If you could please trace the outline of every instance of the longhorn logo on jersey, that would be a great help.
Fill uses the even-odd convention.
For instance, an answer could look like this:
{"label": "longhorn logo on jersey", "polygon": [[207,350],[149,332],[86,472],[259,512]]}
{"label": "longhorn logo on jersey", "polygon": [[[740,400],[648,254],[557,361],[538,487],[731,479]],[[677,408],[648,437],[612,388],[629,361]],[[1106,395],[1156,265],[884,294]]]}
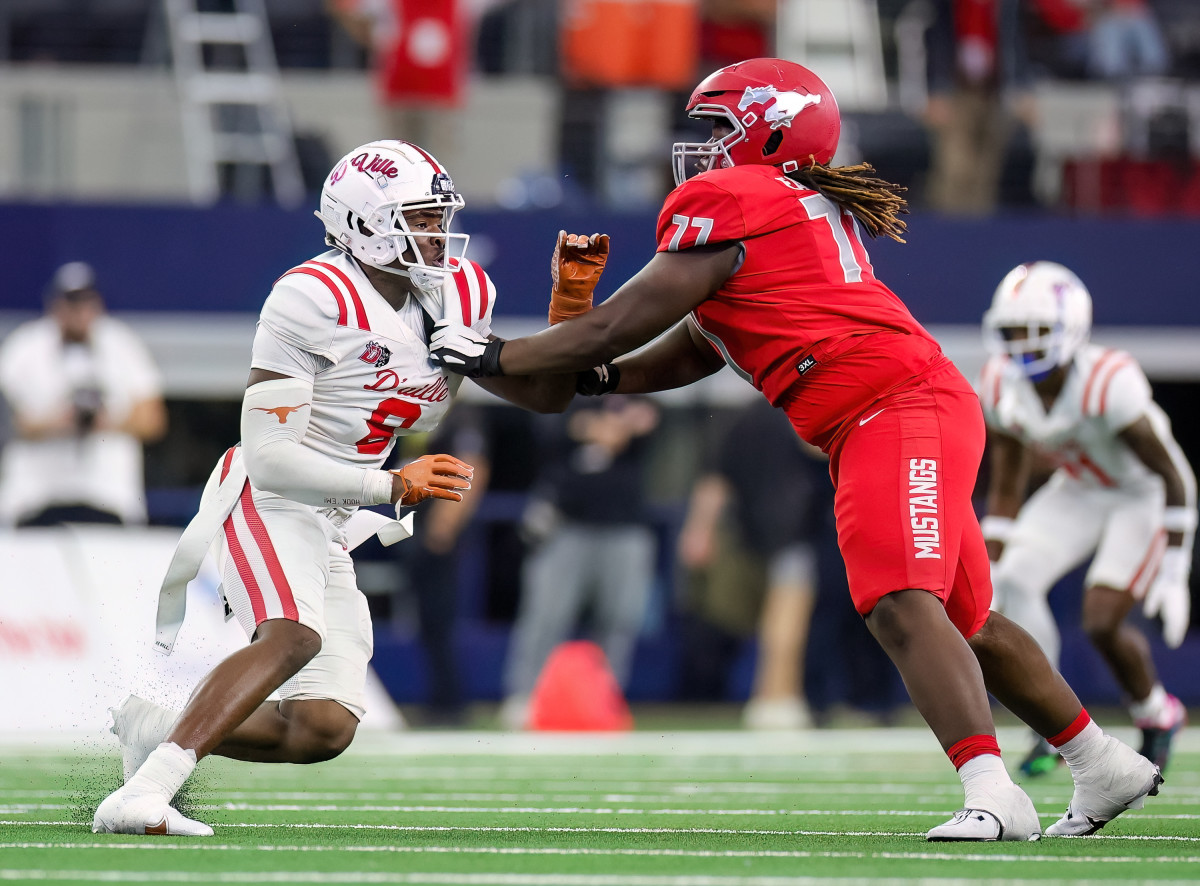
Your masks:
{"label": "longhorn logo on jersey", "polygon": [[359,357],[360,360],[376,367],[383,367],[390,361],[391,355],[390,349],[376,341],[372,340],[367,345],[364,351]]}
{"label": "longhorn logo on jersey", "polygon": [[785,126],[790,128],[794,118],[807,107],[819,104],[823,100],[821,95],[808,93],[802,94],[792,91],[780,92],[773,86],[768,85],[760,87],[747,87],[738,105],[739,111],[745,111],[755,105],[764,105],[763,116],[773,130]]}
{"label": "longhorn logo on jersey", "polygon": [[252,407],[252,411],[261,411],[269,413],[276,416],[280,424],[286,424],[291,413],[296,412],[310,404],[305,403],[297,406],[283,406],[270,408]]}

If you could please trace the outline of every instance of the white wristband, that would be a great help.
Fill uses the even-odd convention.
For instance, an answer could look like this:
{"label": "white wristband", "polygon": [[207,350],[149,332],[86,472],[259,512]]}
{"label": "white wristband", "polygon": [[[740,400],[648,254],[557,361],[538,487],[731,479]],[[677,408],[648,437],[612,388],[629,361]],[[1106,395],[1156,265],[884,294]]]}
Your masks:
{"label": "white wristband", "polygon": [[364,471],[362,502],[367,505],[391,503],[393,487],[393,473],[384,470],[370,471]]}
{"label": "white wristband", "polygon": [[1197,513],[1195,509],[1184,506],[1169,506],[1164,509],[1163,516],[1163,526],[1166,531],[1186,533],[1195,530],[1197,526]]}
{"label": "white wristband", "polygon": [[1013,518],[990,514],[983,517],[980,521],[980,526],[985,540],[1004,542],[1009,538],[1015,522]]}

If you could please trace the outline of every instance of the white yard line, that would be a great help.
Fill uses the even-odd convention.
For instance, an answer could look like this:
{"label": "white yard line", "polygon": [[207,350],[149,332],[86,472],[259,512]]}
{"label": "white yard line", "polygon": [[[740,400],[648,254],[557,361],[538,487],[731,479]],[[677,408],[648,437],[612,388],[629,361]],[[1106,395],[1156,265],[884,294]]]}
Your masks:
{"label": "white yard line", "polygon": [[[845,836],[849,837],[870,836],[888,837],[905,836],[924,836],[923,832],[895,832],[815,831],[788,829],[628,827],[578,827],[403,825],[364,823],[281,823],[221,822],[216,828],[261,829],[352,830],[392,832],[435,832],[584,834],[591,833],[620,834],[769,836]],[[1172,836],[1101,834],[1093,840],[1130,840],[1141,841],[1200,842],[1200,836]],[[0,820],[0,826],[43,826],[90,827],[92,822],[42,820],[38,821]],[[1139,815],[1138,819],[1191,820],[1200,816],[1176,815]],[[904,814],[939,815],[933,812]]]}
{"label": "white yard line", "polygon": [[[872,816],[895,817],[952,815],[956,809],[950,807],[923,810],[867,809],[771,809],[747,808],[734,809],[698,808],[669,808],[647,809],[612,806],[589,807],[585,806],[479,806],[340,804],[256,804],[240,802],[195,803],[190,807],[197,811],[211,810],[264,812],[434,814],[478,814],[507,815],[511,814],[576,815],[764,817],[821,816]],[[0,814],[20,814],[26,811],[72,810],[73,804],[6,804],[0,807]],[[1138,811],[1135,817],[1139,819],[1182,820],[1199,820],[1200,813],[1155,814]],[[1039,812],[1041,818],[1057,819],[1062,814],[1055,811]],[[294,826],[289,822],[273,826]]]}
{"label": "white yard line", "polygon": [[[911,852],[853,852],[793,850],[696,850],[566,847],[366,846],[324,846],[265,844],[250,846],[196,842],[170,844],[156,841],[144,841],[131,843],[0,843],[1,849],[175,851],[294,852],[316,853],[337,852],[399,854],[460,854],[554,856],[615,856],[701,858],[874,858],[930,860],[958,860],[1065,861],[1085,863],[1136,863],[1143,862],[1200,863],[1200,856],[1131,857],[1123,855],[1097,855],[1075,856],[1008,854],[960,854],[933,851]],[[829,832],[797,832],[795,836],[920,836],[916,834],[892,834]],[[1198,838],[1176,838],[1194,841]]]}
{"label": "white yard line", "polygon": [[[229,872],[225,873],[67,870],[36,870],[0,869],[0,880],[45,880],[136,883],[254,883],[425,884],[432,886],[854,886],[911,880],[943,886],[978,886],[977,878],[930,878],[926,875],[906,878],[872,878],[765,876],[571,874],[448,873],[439,872],[373,873],[311,872]],[[1046,884],[1042,879],[1002,879],[988,882],[1011,884]],[[1156,886],[1171,886],[1192,881],[1155,880]]]}

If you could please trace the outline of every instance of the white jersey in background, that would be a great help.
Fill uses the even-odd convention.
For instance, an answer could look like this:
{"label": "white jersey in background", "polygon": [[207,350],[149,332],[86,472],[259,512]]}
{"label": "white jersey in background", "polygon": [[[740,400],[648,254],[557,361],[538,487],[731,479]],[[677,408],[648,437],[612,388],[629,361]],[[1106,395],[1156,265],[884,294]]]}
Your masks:
{"label": "white jersey in background", "polygon": [[1134,358],[1124,352],[1089,343],[1078,351],[1061,391],[1048,413],[1030,380],[1008,356],[994,356],[984,365],[978,389],[988,427],[1016,438],[1033,451],[1053,461],[1063,478],[1089,488],[1136,490],[1161,489],[1162,479],[1148,469],[1118,435],[1145,415],[1185,480],[1193,475],[1186,459],[1171,432],[1169,419],[1153,400],[1149,382]]}
{"label": "white jersey in background", "polygon": [[1195,507],[1195,479],[1189,464],[1171,433],[1169,419],[1153,400],[1149,383],[1136,361],[1127,353],[1090,344],[1079,349],[1061,391],[1048,413],[1029,378],[1006,356],[993,356],[983,368],[979,391],[988,427],[1009,435],[1058,466],[1053,475],[1021,507],[999,561],[993,566],[994,607],[1028,629],[1053,663],[1059,662],[1060,636],[1044,597],[1060,578],[1092,557],[1083,586],[1125,590],[1141,600],[1157,574],[1167,542],[1164,528],[1165,487],[1162,478],[1150,470],[1118,435],[1145,415],[1188,487],[1188,507]]}

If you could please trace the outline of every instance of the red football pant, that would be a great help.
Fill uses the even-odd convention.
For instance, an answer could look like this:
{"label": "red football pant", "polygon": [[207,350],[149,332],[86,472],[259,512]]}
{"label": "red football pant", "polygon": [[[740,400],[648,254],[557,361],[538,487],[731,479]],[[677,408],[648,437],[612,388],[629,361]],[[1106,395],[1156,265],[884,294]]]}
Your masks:
{"label": "red football pant", "polygon": [[985,424],[976,394],[955,367],[949,362],[902,390],[890,392],[866,408],[848,424],[831,453],[830,471],[835,487],[835,511],[839,544],[847,569],[850,592],[858,613],[868,615],[884,595],[903,589],[927,590],[942,600],[951,621],[966,638],[974,634],[987,620],[992,595],[989,558],[971,500],[985,441]]}

